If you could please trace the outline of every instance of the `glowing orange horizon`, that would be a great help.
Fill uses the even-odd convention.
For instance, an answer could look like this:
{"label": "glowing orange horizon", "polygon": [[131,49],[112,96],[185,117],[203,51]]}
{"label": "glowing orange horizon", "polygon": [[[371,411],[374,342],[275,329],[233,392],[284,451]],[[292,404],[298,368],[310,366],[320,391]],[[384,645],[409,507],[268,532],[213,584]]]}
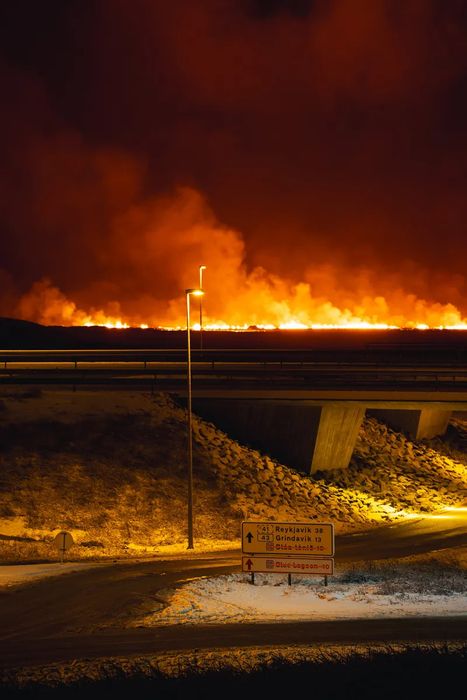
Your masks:
{"label": "glowing orange horizon", "polygon": [[[372,323],[368,322],[350,323],[344,325],[334,324],[324,324],[316,323],[308,325],[292,321],[277,325],[271,324],[256,324],[230,325],[226,323],[203,325],[203,332],[222,331],[247,332],[257,330],[261,331],[282,330],[363,330],[416,330],[420,331],[431,330],[450,330],[467,331],[467,323],[443,326],[429,326],[425,324],[418,324],[403,326],[399,326],[382,323]],[[158,325],[152,326],[145,323],[134,325],[118,320],[113,319],[105,321],[95,322],[89,320],[78,325],[85,327],[104,327],[109,329],[120,330],[135,328],[140,329],[148,329],[172,331],[186,330],[186,324],[173,326]],[[190,328],[194,331],[201,331],[199,323],[194,323]]]}
{"label": "glowing orange horizon", "polygon": [[[335,294],[336,299],[320,294],[307,283],[289,284],[278,278],[268,278],[255,273],[237,286],[230,285],[226,291],[219,281],[219,292],[207,290],[203,308],[203,331],[300,330],[391,330],[395,329],[428,330],[467,330],[467,319],[457,307],[450,303],[430,302],[403,291],[391,297],[384,297],[373,292],[351,298]],[[146,296],[130,302],[109,301],[102,307],[81,308],[48,280],[44,279],[34,284],[27,294],[23,296],[17,308],[17,317],[50,326],[95,326],[118,330],[132,328],[174,330],[186,329],[185,295],[164,301]],[[193,308],[192,330],[199,330],[195,304]]]}

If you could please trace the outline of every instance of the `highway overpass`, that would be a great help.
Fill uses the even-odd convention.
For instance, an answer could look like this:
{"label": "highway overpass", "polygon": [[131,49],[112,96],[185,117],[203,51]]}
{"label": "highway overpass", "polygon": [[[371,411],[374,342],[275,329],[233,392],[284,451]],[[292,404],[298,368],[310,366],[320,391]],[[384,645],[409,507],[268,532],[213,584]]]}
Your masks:
{"label": "highway overpass", "polygon": [[[193,409],[242,441],[265,450],[301,470],[312,471],[347,467],[366,411],[414,439],[430,438],[445,431],[452,411],[467,411],[467,368],[463,357],[455,356],[435,365],[429,356],[404,361],[403,355],[373,357],[373,361],[362,355],[337,357],[331,362],[309,350],[220,349],[192,352]],[[187,395],[187,359],[185,350],[87,350],[0,350],[0,391],[7,391],[10,385],[61,386],[77,390],[81,387],[109,387],[169,392],[183,398]]]}

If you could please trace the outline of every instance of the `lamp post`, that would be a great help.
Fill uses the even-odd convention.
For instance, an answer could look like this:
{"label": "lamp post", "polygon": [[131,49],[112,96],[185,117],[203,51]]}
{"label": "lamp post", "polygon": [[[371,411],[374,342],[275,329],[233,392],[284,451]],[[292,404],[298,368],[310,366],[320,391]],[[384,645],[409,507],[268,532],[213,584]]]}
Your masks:
{"label": "lamp post", "polygon": [[192,448],[192,403],[191,380],[191,355],[190,332],[190,296],[202,296],[204,293],[202,289],[185,289],[186,297],[187,325],[187,360],[188,398],[187,406],[188,424],[188,510],[188,549],[194,549],[193,534],[193,481]]}
{"label": "lamp post", "polygon": [[[203,341],[202,334],[203,328],[202,305],[202,295],[200,295],[199,310],[199,314],[200,336],[200,350],[204,349],[203,348]],[[202,292],[203,288],[203,271],[207,267],[204,265],[199,265],[199,288]]]}

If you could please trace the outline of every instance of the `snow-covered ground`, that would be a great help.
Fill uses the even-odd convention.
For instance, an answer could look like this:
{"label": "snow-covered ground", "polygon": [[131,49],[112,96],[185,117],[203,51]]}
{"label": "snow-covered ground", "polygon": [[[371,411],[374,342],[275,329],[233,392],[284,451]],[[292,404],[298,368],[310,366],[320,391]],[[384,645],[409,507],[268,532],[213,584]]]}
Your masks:
{"label": "snow-covered ground", "polygon": [[426,571],[393,565],[372,570],[346,569],[329,578],[327,587],[322,577],[292,577],[292,585],[288,585],[288,579],[286,575],[256,574],[253,586],[249,574],[234,574],[194,580],[177,589],[158,592],[158,601],[164,600],[164,604],[157,603],[153,613],[132,622],[131,626],[140,626],[232,622],[250,622],[313,620],[335,620],[363,618],[422,616],[465,615],[467,620],[467,578],[464,572],[442,571]]}
{"label": "snow-covered ground", "polygon": [[[280,574],[256,574],[253,585],[249,574],[242,573],[196,579],[188,582],[181,587],[159,591],[153,612],[132,621],[131,626],[150,626],[204,623],[347,619],[378,617],[465,615],[467,621],[467,578],[465,570],[439,565],[430,567],[389,562],[369,569],[361,566],[337,568],[335,575],[328,577],[326,586],[323,576],[310,577],[293,575],[289,586],[287,576]],[[66,562],[0,566],[0,588],[31,583],[42,578],[76,572],[87,568],[107,565],[103,563]]]}
{"label": "snow-covered ground", "polygon": [[[467,623],[467,604],[466,547],[454,554],[440,552],[431,564],[423,556],[406,563],[403,559],[374,565],[370,568],[359,565],[338,566],[334,577],[329,577],[327,587],[321,577],[293,577],[291,587],[284,575],[256,574],[255,585],[251,585],[249,574],[235,574],[193,580],[178,588],[159,591],[151,613],[132,619],[131,626],[189,625],[199,623],[209,624],[236,622],[279,622],[303,620],[340,620],[349,619],[464,615]],[[6,674],[5,679],[20,686],[36,682],[57,686],[67,683],[111,677],[156,675],[179,676],[191,671],[231,668],[251,671],[257,667],[282,660],[291,663],[328,659],[335,653],[341,661],[349,654],[367,655],[380,648],[387,653],[389,646],[383,642],[369,645],[322,645],[266,647],[196,649],[185,652],[167,652],[141,657],[119,657],[92,660],[87,659],[14,669]],[[76,571],[89,566],[105,566],[105,564],[65,563],[0,567],[0,582],[14,584],[31,582],[40,577]],[[390,644],[391,653],[404,652],[404,645]],[[454,651],[458,645],[453,641],[449,647]],[[431,642],[426,648],[434,649]]]}
{"label": "snow-covered ground", "polygon": [[[65,574],[91,566],[106,566],[110,558],[186,555],[185,449],[186,413],[163,395],[42,392],[27,397],[8,394],[3,399],[2,420],[9,447],[1,455],[4,489],[0,491],[0,551],[3,562],[49,559],[45,564],[0,565],[0,587],[29,584],[45,576]],[[309,477],[233,440],[211,424],[195,416],[193,423],[194,462],[196,483],[195,536],[197,553],[240,547],[241,520],[333,521],[337,533],[365,530],[438,512],[467,503],[466,415],[451,421],[452,436],[437,440],[414,443],[371,418],[365,420],[349,468]],[[466,547],[463,555],[454,562],[438,558],[432,567],[425,556],[415,562],[375,564],[372,570],[341,568],[325,587],[323,578],[293,576],[290,587],[285,575],[257,574],[254,587],[247,573],[193,580],[180,587],[159,592],[148,610],[130,623],[137,626],[186,625],[199,623],[321,620],[380,617],[465,615],[467,620]],[[191,652],[184,657],[188,667],[208,665],[226,653],[230,664],[251,667],[254,660],[277,659],[278,649],[241,650]],[[38,677],[61,681],[78,677],[95,678],[108,672],[108,661],[85,661],[38,670]],[[177,652],[142,661],[122,659],[117,666],[139,672],[147,666],[180,673],[184,656]],[[52,540],[59,529],[71,532],[75,541],[69,558],[86,560],[60,563]],[[313,653],[312,647],[279,650],[286,658]],[[34,670],[25,672],[25,678],[34,678]]]}

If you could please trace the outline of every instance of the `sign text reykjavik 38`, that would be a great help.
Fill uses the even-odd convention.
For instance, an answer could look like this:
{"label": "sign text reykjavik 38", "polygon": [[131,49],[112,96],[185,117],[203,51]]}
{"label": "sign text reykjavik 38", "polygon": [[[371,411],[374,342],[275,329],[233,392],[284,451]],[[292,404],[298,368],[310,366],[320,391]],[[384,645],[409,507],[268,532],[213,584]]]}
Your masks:
{"label": "sign text reykjavik 38", "polygon": [[242,551],[251,554],[268,554],[277,553],[295,555],[311,555],[325,557],[334,557],[334,527],[332,523],[320,523],[316,522],[310,523],[285,523],[245,521],[242,525]]}

